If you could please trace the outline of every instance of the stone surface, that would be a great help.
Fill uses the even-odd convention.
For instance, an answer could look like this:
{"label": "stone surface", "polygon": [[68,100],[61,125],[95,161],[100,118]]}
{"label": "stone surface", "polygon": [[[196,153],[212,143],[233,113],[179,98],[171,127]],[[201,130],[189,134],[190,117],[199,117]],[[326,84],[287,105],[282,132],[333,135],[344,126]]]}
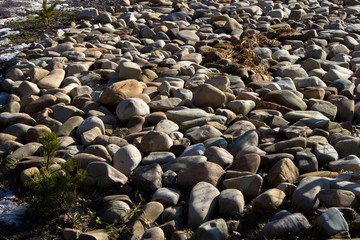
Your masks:
{"label": "stone surface", "polygon": [[190,226],[197,227],[199,226],[211,218],[214,213],[215,209],[217,206],[218,197],[220,193],[214,186],[209,183],[203,182],[198,182],[192,189],[190,193],[189,207],[188,216],[188,223]]}
{"label": "stone surface", "polygon": [[348,225],[342,214],[338,209],[333,207],[334,208],[330,208],[317,219],[317,224],[321,230],[325,235],[330,236],[343,231],[348,231],[349,229]]}

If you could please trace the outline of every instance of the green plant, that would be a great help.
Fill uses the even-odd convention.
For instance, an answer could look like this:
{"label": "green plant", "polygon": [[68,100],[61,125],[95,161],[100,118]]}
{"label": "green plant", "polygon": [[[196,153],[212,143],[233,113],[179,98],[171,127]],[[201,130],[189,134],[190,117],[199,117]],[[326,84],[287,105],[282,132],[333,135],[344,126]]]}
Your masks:
{"label": "green plant", "polygon": [[36,210],[44,212],[53,211],[58,211],[63,208],[67,213],[73,205],[78,199],[77,187],[85,178],[85,171],[81,169],[76,171],[76,164],[69,158],[59,169],[53,170],[51,168],[47,169],[43,169],[42,173],[35,174],[30,181],[25,182],[25,188],[27,189],[26,202],[29,203],[30,207]]}
{"label": "green plant", "polygon": [[44,133],[42,137],[40,138],[40,142],[42,145],[41,149],[40,147],[41,154],[44,158],[45,162],[45,169],[49,169],[49,167],[52,163],[52,160],[55,156],[56,150],[59,148],[60,144],[60,140],[54,132],[46,132],[48,133]]}
{"label": "green plant", "polygon": [[55,133],[45,133],[41,139],[43,145],[41,149],[42,154],[45,160],[41,173],[34,174],[30,181],[25,182],[25,188],[27,192],[25,197],[26,201],[32,209],[46,213],[50,211],[54,211],[59,212],[61,209],[69,212],[74,203],[78,200],[78,194],[77,189],[79,185],[85,178],[85,171],[77,168],[76,164],[70,158],[63,165],[51,165],[55,152],[59,146],[60,142]]}
{"label": "green plant", "polygon": [[49,20],[52,16],[56,14],[55,7],[59,4],[59,0],[55,0],[53,4],[51,4],[48,8],[48,4],[47,0],[43,0],[42,5],[42,9],[34,12],[43,20],[48,24]]}
{"label": "green plant", "polygon": [[[124,218],[117,220],[111,224],[105,223],[102,222],[98,216],[95,221],[98,225],[102,227],[105,226],[105,230],[111,234],[113,238],[118,238],[126,230],[130,231],[129,227],[136,219],[133,218],[137,215],[137,213],[141,211],[141,203],[139,203],[130,211],[127,214]],[[144,225],[143,221],[142,224]]]}

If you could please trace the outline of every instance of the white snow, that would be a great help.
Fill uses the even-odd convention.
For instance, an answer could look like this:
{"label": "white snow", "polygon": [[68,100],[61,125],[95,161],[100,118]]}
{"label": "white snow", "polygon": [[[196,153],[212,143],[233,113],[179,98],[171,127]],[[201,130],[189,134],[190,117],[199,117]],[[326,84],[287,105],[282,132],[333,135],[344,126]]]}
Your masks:
{"label": "white snow", "polygon": [[7,225],[13,225],[20,226],[23,220],[21,216],[22,215],[24,215],[26,211],[26,206],[22,204],[23,205],[19,205],[16,201],[16,197],[10,190],[6,190],[6,192],[0,192],[0,222],[1,222]]}

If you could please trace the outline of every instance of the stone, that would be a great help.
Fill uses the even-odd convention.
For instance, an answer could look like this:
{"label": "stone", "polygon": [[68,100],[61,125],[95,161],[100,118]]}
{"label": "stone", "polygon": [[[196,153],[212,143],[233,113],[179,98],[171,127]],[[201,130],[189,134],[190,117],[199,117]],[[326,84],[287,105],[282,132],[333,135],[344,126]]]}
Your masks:
{"label": "stone", "polygon": [[33,176],[36,174],[40,174],[40,172],[38,168],[36,167],[30,167],[32,168],[28,168],[22,171],[20,175],[20,182],[23,186],[24,185],[26,181],[31,181]]}
{"label": "stone", "polygon": [[25,107],[24,111],[29,114],[31,115],[37,112],[39,112],[43,110],[44,108],[49,107],[57,103],[57,99],[55,96],[48,94],[47,94],[30,103]]}
{"label": "stone", "polygon": [[127,178],[126,176],[108,164],[103,162],[92,162],[87,166],[86,170],[86,174],[85,185],[90,186],[97,185],[101,187],[102,188],[109,188],[113,186],[120,186],[126,183],[128,179]]}
{"label": "stone", "polygon": [[275,210],[283,205],[286,201],[286,195],[282,190],[275,188],[273,188],[266,191],[255,198],[252,202],[252,207],[253,211],[258,212],[264,213],[271,212],[275,211]]}
{"label": "stone", "polygon": [[24,145],[17,149],[6,157],[7,160],[13,159],[20,160],[26,157],[31,156],[38,154],[42,145],[42,144],[34,142],[31,142]]}
{"label": "stone", "polygon": [[115,154],[113,158],[113,164],[114,168],[121,172],[125,175],[127,176],[131,175],[133,170],[138,166],[142,159],[141,153],[140,152],[134,145],[130,144],[120,148]]}
{"label": "stone", "polygon": [[174,154],[170,152],[151,152],[150,154],[142,159],[142,163],[146,165],[147,164],[156,163],[160,164],[160,165],[171,161],[175,159],[176,158]]}
{"label": "stone", "polygon": [[292,79],[294,79],[298,77],[308,77],[308,75],[306,71],[300,65],[296,64],[294,65],[290,65],[278,68],[275,73],[276,76],[285,77],[289,77]]}
{"label": "stone", "polygon": [[329,208],[332,207],[347,207],[356,208],[359,206],[359,202],[356,196],[353,192],[347,190],[339,189],[323,189],[325,190],[321,190],[318,194],[318,197],[320,201],[320,206],[324,206]]}
{"label": "stone", "polygon": [[223,240],[227,239],[228,235],[228,228],[226,223],[225,220],[221,219],[216,219],[205,222],[198,227],[194,233],[192,237],[195,239],[204,240]]}
{"label": "stone", "polygon": [[175,110],[177,109],[166,111],[166,115],[168,119],[174,122],[179,125],[183,122],[196,119],[199,118],[211,116],[213,115],[206,112],[203,110],[195,108],[191,108],[189,109],[183,109]]}
{"label": "stone", "polygon": [[153,223],[160,217],[164,210],[164,208],[162,204],[158,202],[154,201],[151,201],[147,203],[146,204],[143,208],[140,214],[137,218],[142,221],[146,224],[151,224]]}
{"label": "stone", "polygon": [[330,162],[338,160],[338,154],[334,147],[330,144],[328,143],[320,142],[316,144],[314,148],[314,153],[319,163],[319,164],[323,164],[330,163]]}
{"label": "stone", "polygon": [[168,206],[173,206],[177,205],[178,201],[180,197],[180,191],[170,188],[158,188],[152,197],[151,201],[156,201]]}
{"label": "stone", "polygon": [[82,117],[78,116],[74,116],[69,118],[56,130],[56,134],[61,137],[62,136],[75,136],[77,127],[79,127],[84,120]]}
{"label": "stone", "polygon": [[197,144],[191,145],[185,148],[185,149],[181,155],[180,156],[180,157],[187,156],[200,155],[204,155],[204,153],[206,149],[203,143],[199,143]]}
{"label": "stone", "polygon": [[200,39],[194,31],[190,30],[182,30],[177,33],[176,37],[185,42],[191,41],[196,42],[200,41]]}
{"label": "stone", "polygon": [[233,163],[233,160],[234,158],[226,149],[215,146],[210,146],[212,147],[207,148],[204,154],[205,157],[207,157],[207,161],[209,162],[213,162],[219,165],[224,169],[225,169]]}
{"label": "stone", "polygon": [[101,215],[100,220],[103,222],[108,224],[112,224],[116,221],[128,221],[127,217],[130,211],[130,207],[129,206],[126,202],[115,200],[113,201],[111,201],[107,204],[106,209]]}
{"label": "stone", "polygon": [[254,101],[250,100],[232,100],[234,101],[230,101],[227,105],[228,108],[236,114],[242,114],[240,115],[246,116],[255,106],[256,105]]}
{"label": "stone", "polygon": [[360,172],[360,158],[354,155],[348,155],[347,157],[340,159],[336,161],[333,161],[329,163],[329,166],[332,171],[343,171]]}
{"label": "stone", "polygon": [[19,93],[19,95],[21,98],[32,95],[37,95],[40,91],[40,90],[36,84],[28,81],[23,81],[20,85],[17,90]]}
{"label": "stone", "polygon": [[307,213],[311,212],[313,208],[318,206],[319,202],[317,196],[320,191],[324,189],[328,189],[330,188],[330,184],[328,180],[324,178],[318,177],[307,177],[302,180],[301,181],[293,194],[292,199],[292,205],[295,210],[302,212]]}
{"label": "stone", "polygon": [[37,82],[37,85],[42,89],[49,89],[58,88],[60,87],[62,82],[64,79],[65,75],[65,71],[62,69],[54,69],[46,76]]}
{"label": "stone", "polygon": [[99,118],[95,116],[93,116],[85,119],[79,126],[76,131],[76,133],[79,137],[80,136],[85,132],[96,127],[98,127],[103,135],[105,132],[105,127],[103,121]]}
{"label": "stone", "polygon": [[236,156],[240,150],[246,146],[257,146],[258,144],[259,138],[258,134],[256,130],[248,130],[228,146],[227,150],[234,156]]}
{"label": "stone", "polygon": [[225,26],[224,24],[224,29],[230,32],[234,31],[235,30],[242,30],[243,28],[242,26],[236,19],[232,18],[228,18],[226,21]]}
{"label": "stone", "polygon": [[210,138],[214,137],[218,137],[222,135],[222,133],[214,127],[210,125],[204,125],[200,127],[196,127],[189,129],[190,130],[186,131],[185,136],[189,138],[193,143],[200,143]]}
{"label": "stone", "polygon": [[96,17],[100,14],[98,14],[98,10],[94,8],[89,8],[91,9],[86,9],[76,10],[75,13],[75,17],[78,19],[89,19],[95,17]]}
{"label": "stone", "polygon": [[232,178],[226,179],[222,182],[226,189],[232,188],[240,190],[243,194],[245,198],[253,198],[257,196],[260,192],[263,181],[262,177],[260,175],[256,174],[251,174],[253,175],[249,175]]}
{"label": "stone", "polygon": [[296,159],[298,163],[298,167],[300,172],[303,173],[314,172],[318,171],[318,164],[317,159],[315,155],[309,151],[299,151],[297,152],[296,153]]}
{"label": "stone", "polygon": [[149,106],[151,111],[153,112],[160,111],[164,111],[164,112],[172,109],[183,104],[183,101],[179,98],[175,97],[173,98],[167,98],[162,100],[152,101],[148,103]]}
{"label": "stone", "polygon": [[148,105],[142,99],[138,98],[127,98],[119,103],[117,106],[116,110],[116,114],[119,120],[123,122],[127,122],[130,118],[136,115],[143,116],[150,114],[150,109]]}
{"label": "stone", "polygon": [[165,238],[164,231],[159,227],[152,227],[154,228],[147,229],[142,236],[141,240],[164,240]]}
{"label": "stone", "polygon": [[86,169],[89,164],[93,162],[106,162],[106,159],[102,158],[98,156],[92,155],[94,154],[82,153],[78,153],[72,157],[73,161],[81,168]]}
{"label": "stone", "polygon": [[122,100],[135,97],[139,95],[143,92],[143,88],[139,81],[138,81],[134,79],[127,79],[129,80],[125,80],[117,82],[111,85],[104,90],[100,96],[100,102],[106,105],[113,106],[115,106],[119,104]]}
{"label": "stone", "polygon": [[328,236],[334,235],[340,232],[345,231],[349,231],[349,228],[347,223],[341,212],[336,208],[332,207],[333,208],[330,208],[317,219],[317,225],[324,234]]}
{"label": "stone", "polygon": [[101,145],[91,145],[87,147],[86,148],[83,152],[83,153],[87,153],[92,154],[96,156],[102,157],[103,158],[110,162],[111,160],[112,162],[112,158],[109,153],[105,146]]}
{"label": "stone", "polygon": [[296,110],[306,110],[307,106],[303,100],[297,95],[291,91],[289,90],[274,90],[265,95],[263,99],[267,101],[275,102],[276,103],[290,108]]}
{"label": "stone", "polygon": [[249,130],[255,130],[256,128],[254,124],[249,121],[244,120],[240,120],[230,125],[224,132],[224,134],[229,134],[233,136],[235,140],[236,137],[237,138]]}
{"label": "stone", "polygon": [[162,187],[162,176],[163,172],[162,169],[159,164],[155,163],[151,164],[137,167],[134,171],[132,176],[133,180],[133,182],[138,188],[142,189],[147,192],[152,193],[153,193],[158,189]]}
{"label": "stone", "polygon": [[297,234],[301,234],[307,232],[311,227],[310,223],[308,221],[304,215],[300,213],[296,213],[289,215],[281,218],[277,220],[272,221],[266,224],[261,233],[262,236],[268,238],[282,237],[287,235],[289,233]]}
{"label": "stone", "polygon": [[140,76],[142,71],[139,65],[133,62],[124,61],[120,63],[119,64],[119,77],[122,79],[139,79]]}
{"label": "stone", "polygon": [[346,121],[352,121],[354,117],[355,104],[353,100],[351,100],[343,98],[343,99],[336,101],[336,103],[335,104],[338,110],[337,113],[337,118],[340,119],[338,120],[343,122]]}
{"label": "stone", "polygon": [[162,132],[166,134],[171,134],[169,133],[177,131],[179,130],[179,126],[175,123],[173,121],[167,120],[162,120],[156,124],[155,129],[157,131]]}
{"label": "stone", "polygon": [[179,157],[174,160],[170,161],[167,163],[161,165],[163,171],[171,170],[177,172],[184,170],[196,164],[201,162],[205,162],[207,160],[205,156],[185,156],[183,157]]}
{"label": "stone", "polygon": [[222,91],[215,87],[209,84],[205,83],[205,84],[200,85],[196,90],[194,94],[193,101],[195,105],[199,107],[208,106],[215,108],[222,106],[225,102],[226,101],[226,97],[224,93]]}
{"label": "stone", "polygon": [[99,127],[95,127],[91,129],[82,133],[81,136],[81,141],[84,146],[88,146],[92,144],[95,138],[102,135],[102,132],[100,128]]}
{"label": "stone", "polygon": [[65,240],[67,240],[78,239],[81,233],[81,231],[79,230],[68,228],[64,228],[63,231],[63,236]]}
{"label": "stone", "polygon": [[73,116],[83,116],[84,114],[85,113],[81,110],[73,106],[67,106],[59,105],[59,104],[55,106],[54,111],[53,118],[63,123],[69,118]]}
{"label": "stone", "polygon": [[275,163],[273,167],[269,170],[267,177],[267,181],[272,185],[277,186],[282,183],[286,182],[290,183],[294,183],[297,179],[299,175],[299,171],[298,169],[291,159],[287,158],[283,158]]}
{"label": "stone", "polygon": [[211,184],[215,187],[221,183],[221,178],[225,173],[225,171],[218,164],[206,161],[205,162],[201,162],[190,167],[179,173],[178,172],[177,179],[177,184],[187,190],[191,190],[197,183],[202,182],[207,182]]}
{"label": "stone", "polygon": [[108,233],[104,230],[93,230],[85,233],[81,233],[78,239],[81,240],[107,240],[109,236],[108,237]]}
{"label": "stone", "polygon": [[226,189],[222,191],[221,191],[219,196],[218,198],[219,208],[219,212],[220,216],[223,216],[227,218],[238,217],[244,210],[245,202],[243,194],[239,190],[235,189]]}
{"label": "stone", "polygon": [[360,149],[359,147],[360,143],[360,139],[358,138],[349,138],[351,139],[346,139],[338,141],[334,146],[339,155],[340,158],[342,158],[346,157],[350,155],[355,155],[359,157],[360,157]]}
{"label": "stone", "polygon": [[244,154],[239,156],[240,152],[236,157],[236,161],[233,167],[234,170],[251,172],[254,173],[256,173],[260,165],[261,159],[260,155],[258,154],[252,153]]}
{"label": "stone", "polygon": [[214,213],[215,209],[217,206],[218,197],[220,193],[214,186],[209,183],[205,182],[198,182],[192,189],[190,193],[189,207],[188,214],[188,224],[193,227],[198,227],[202,224],[210,219]]}
{"label": "stone", "polygon": [[166,134],[162,132],[156,131],[151,131],[146,134],[146,136],[145,134],[141,140],[140,147],[141,151],[146,153],[155,152],[168,151],[173,144],[173,142],[171,138]]}

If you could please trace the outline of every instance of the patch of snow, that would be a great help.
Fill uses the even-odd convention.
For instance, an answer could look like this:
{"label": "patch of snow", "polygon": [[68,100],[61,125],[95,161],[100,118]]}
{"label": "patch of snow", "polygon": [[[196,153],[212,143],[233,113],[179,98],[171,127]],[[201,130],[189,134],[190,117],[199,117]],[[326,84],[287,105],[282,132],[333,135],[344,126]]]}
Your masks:
{"label": "patch of snow", "polygon": [[16,201],[16,196],[10,190],[6,190],[6,192],[0,192],[0,222],[1,222],[7,225],[13,225],[18,226],[22,224],[23,220],[21,216],[25,214],[26,210],[26,206],[22,204],[23,205],[19,205]]}
{"label": "patch of snow", "polygon": [[0,40],[0,46],[7,45],[11,43],[11,41],[7,38]]}
{"label": "patch of snow", "polygon": [[[4,53],[0,54],[0,61],[8,61],[12,59],[17,56],[20,52],[20,50],[21,50],[30,46],[30,44],[27,44],[23,43],[23,44],[10,47],[7,50],[12,52],[6,53]],[[3,41],[2,39],[0,42],[0,47],[1,45],[1,41]]]}

